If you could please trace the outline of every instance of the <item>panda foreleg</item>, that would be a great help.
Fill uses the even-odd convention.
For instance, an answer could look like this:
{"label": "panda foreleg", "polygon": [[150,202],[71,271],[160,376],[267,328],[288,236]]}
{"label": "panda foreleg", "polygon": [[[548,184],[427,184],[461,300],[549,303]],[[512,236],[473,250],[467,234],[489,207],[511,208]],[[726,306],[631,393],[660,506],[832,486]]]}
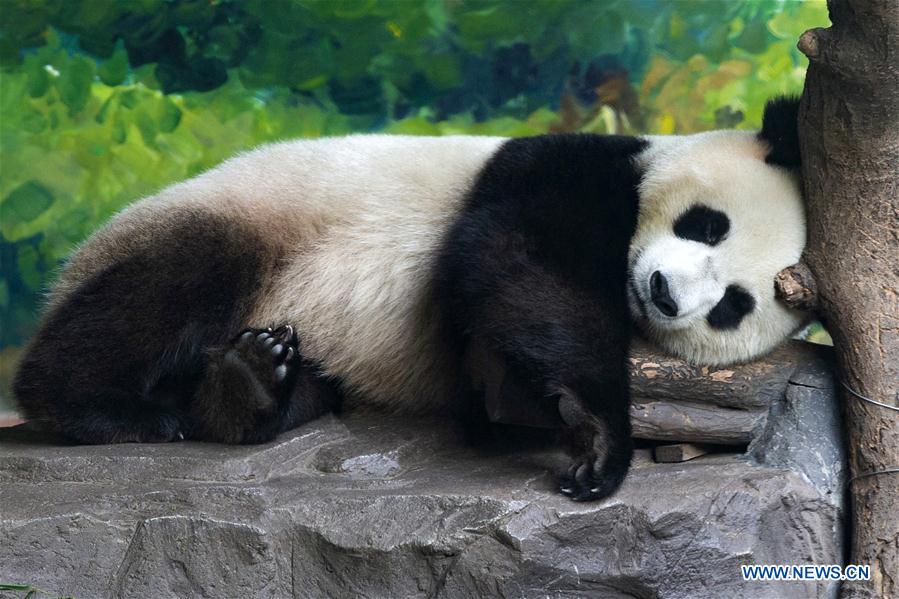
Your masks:
{"label": "panda foreleg", "polygon": [[565,434],[572,460],[570,467],[560,479],[560,491],[577,501],[598,499],[611,495],[620,486],[628,471],[633,451],[629,417],[619,409],[591,409],[581,397],[607,398],[617,393],[611,389],[602,390],[596,389],[581,396],[564,387],[558,390],[558,410],[566,427]]}
{"label": "panda foreleg", "polygon": [[563,433],[573,462],[560,481],[561,491],[576,500],[594,500],[611,495],[620,485],[628,471],[633,451],[629,413],[629,393],[626,364],[630,335],[626,305],[615,297],[596,296],[580,290],[523,256],[517,262],[507,253],[504,260],[492,263],[515,266],[479,273],[470,271],[458,287],[473,309],[466,310],[467,326],[472,335],[491,340],[509,361],[527,373],[543,394],[556,400],[565,426]]}

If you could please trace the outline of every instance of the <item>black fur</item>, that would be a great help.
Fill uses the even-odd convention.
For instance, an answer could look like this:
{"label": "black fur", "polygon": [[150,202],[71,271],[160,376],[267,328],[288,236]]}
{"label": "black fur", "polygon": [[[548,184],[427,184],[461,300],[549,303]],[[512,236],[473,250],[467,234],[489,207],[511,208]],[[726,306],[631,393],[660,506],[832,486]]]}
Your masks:
{"label": "black fur", "polygon": [[801,164],[801,160],[798,129],[799,98],[782,96],[768,101],[763,114],[763,125],[758,137],[769,145],[770,150],[765,159],[765,163],[790,168],[798,168]]}
{"label": "black fur", "polygon": [[699,204],[692,206],[675,221],[673,228],[675,235],[683,239],[695,241],[714,246],[726,238],[730,228],[730,221],[726,214],[703,205]]}
{"label": "black fur", "polygon": [[755,308],[755,300],[752,295],[740,286],[731,284],[727,287],[723,297],[707,316],[707,321],[712,328],[719,329],[736,329],[744,317]]}
{"label": "black fur", "polygon": [[463,216],[449,234],[440,260],[438,277],[446,313],[462,343],[477,336],[504,354],[513,371],[527,374],[525,383],[542,395],[568,399],[580,408],[569,413],[584,415],[567,419],[573,457],[571,476],[563,480],[563,490],[576,499],[594,499],[612,494],[626,476],[632,454],[626,362],[631,336],[630,317],[627,305],[627,252],[636,227],[639,176],[630,159],[646,146],[642,140],[619,136],[559,135],[509,140],[485,166],[471,193]]}
{"label": "black fur", "polygon": [[[20,364],[14,383],[14,394],[25,416],[80,443],[160,442],[189,437],[235,442],[262,441],[311,411],[305,407],[284,407],[273,417],[270,378],[276,366],[249,362],[249,353],[231,353],[232,339],[261,283],[271,272],[268,265],[276,263],[266,242],[250,229],[208,213],[184,213],[171,226],[145,243],[136,243],[126,257],[87,280],[47,316]],[[313,386],[314,367],[303,364],[292,377],[303,382],[314,406],[331,404],[335,394],[325,381]],[[214,410],[209,408],[202,392],[194,402],[197,391],[214,387],[224,391]],[[304,401],[285,390],[281,393],[293,401]],[[225,426],[221,413],[232,419]],[[235,391],[242,383],[245,394]]]}

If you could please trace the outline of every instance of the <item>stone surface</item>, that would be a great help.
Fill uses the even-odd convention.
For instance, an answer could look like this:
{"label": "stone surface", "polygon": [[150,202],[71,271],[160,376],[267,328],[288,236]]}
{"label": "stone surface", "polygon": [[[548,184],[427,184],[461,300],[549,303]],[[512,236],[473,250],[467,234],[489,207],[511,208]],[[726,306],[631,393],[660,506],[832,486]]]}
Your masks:
{"label": "stone surface", "polygon": [[288,433],[268,445],[241,447],[186,442],[163,445],[67,446],[22,427],[0,430],[0,582],[26,582],[51,592],[84,598],[251,597],[828,597],[836,590],[832,583],[743,582],[739,565],[751,563],[842,563],[842,456],[833,416],[804,421],[810,414],[837,409],[819,373],[799,374],[792,395],[777,403],[782,426],[770,421],[748,454],[709,454],[681,464],[654,464],[647,449],[639,450],[630,476],[616,496],[598,503],[576,504],[555,492],[553,472],[561,467],[563,457],[537,433],[507,441],[501,449],[473,449],[444,423],[363,415],[324,418]]}

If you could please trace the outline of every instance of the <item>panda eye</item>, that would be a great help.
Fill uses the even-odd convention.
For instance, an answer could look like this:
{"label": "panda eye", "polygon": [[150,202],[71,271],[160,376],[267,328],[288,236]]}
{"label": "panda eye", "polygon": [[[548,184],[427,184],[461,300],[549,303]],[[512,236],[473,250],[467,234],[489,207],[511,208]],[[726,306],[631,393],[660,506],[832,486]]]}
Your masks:
{"label": "panda eye", "polygon": [[738,328],[743,318],[755,308],[755,300],[749,292],[737,285],[729,285],[726,289],[723,297],[707,316],[707,321],[712,328],[722,330]]}
{"label": "panda eye", "polygon": [[728,217],[722,212],[697,204],[678,217],[674,224],[673,230],[675,235],[683,239],[699,242],[714,246],[724,239],[729,231],[730,225]]}

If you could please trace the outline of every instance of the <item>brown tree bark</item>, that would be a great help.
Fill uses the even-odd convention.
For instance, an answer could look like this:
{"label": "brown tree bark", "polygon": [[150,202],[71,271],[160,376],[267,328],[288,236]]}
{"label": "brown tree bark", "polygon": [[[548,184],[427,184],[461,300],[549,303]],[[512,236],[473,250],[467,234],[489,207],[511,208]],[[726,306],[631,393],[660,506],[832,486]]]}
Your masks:
{"label": "brown tree bark", "polygon": [[805,190],[808,203],[809,238],[805,260],[817,282],[820,310],[835,343],[840,381],[860,394],[883,405],[873,404],[844,389],[843,398],[850,463],[852,548],[849,563],[871,565],[871,581],[843,584],[843,597],[899,597],[899,473],[891,471],[899,467],[899,412],[886,406],[899,406],[899,182],[899,0],[828,0],[832,28],[807,30],[798,45],[810,62],[800,109],[799,125]]}

